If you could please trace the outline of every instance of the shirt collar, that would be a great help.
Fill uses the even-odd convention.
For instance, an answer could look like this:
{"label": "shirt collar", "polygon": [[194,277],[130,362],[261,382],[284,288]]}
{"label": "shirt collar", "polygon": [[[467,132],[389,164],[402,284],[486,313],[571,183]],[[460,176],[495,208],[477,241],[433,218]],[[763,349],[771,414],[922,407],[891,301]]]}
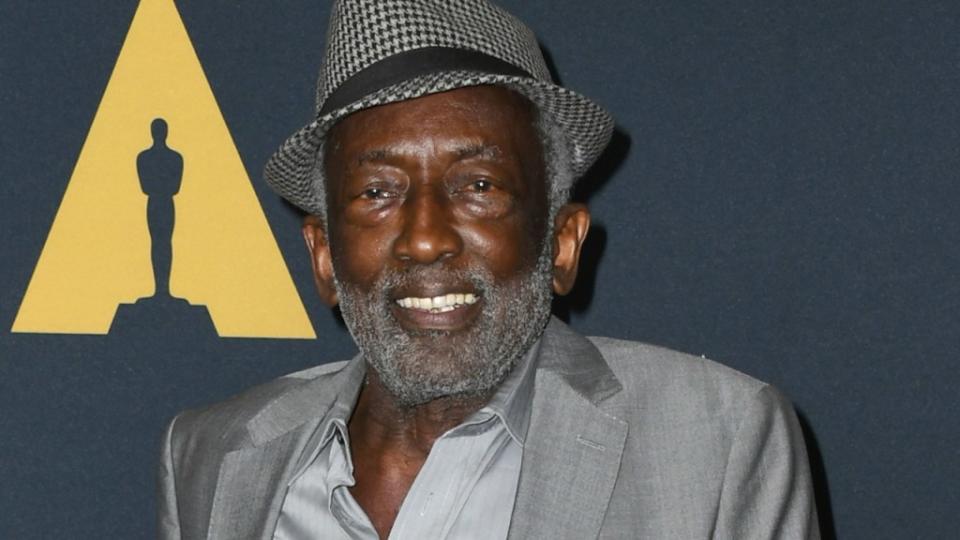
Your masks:
{"label": "shirt collar", "polygon": [[325,415],[325,419],[313,433],[304,448],[305,452],[298,464],[297,471],[291,479],[291,483],[301,475],[333,438],[339,435],[342,441],[347,441],[347,431],[346,426],[362,387],[366,371],[366,365],[361,356],[357,356],[343,367],[345,379],[332,405]]}
{"label": "shirt collar", "polygon": [[361,369],[357,369],[355,374],[352,374],[344,388],[338,395],[330,410],[318,445],[322,448],[336,436],[342,444],[348,436],[347,424],[352,413],[364,382],[365,372],[365,365],[361,360]]}
{"label": "shirt collar", "polygon": [[498,417],[504,424],[511,438],[522,447],[524,444],[530,420],[534,383],[534,374],[542,340],[542,336],[521,358],[514,368],[497,390],[487,405],[480,410],[478,414],[492,414]]}

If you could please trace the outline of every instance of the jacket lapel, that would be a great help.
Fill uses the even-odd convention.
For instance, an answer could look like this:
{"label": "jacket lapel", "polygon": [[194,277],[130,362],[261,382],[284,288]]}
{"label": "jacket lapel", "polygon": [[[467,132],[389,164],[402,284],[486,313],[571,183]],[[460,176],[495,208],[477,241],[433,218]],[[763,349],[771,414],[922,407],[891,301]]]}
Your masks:
{"label": "jacket lapel", "polygon": [[627,433],[627,424],[603,412],[597,405],[623,388],[592,343],[554,318],[544,334],[537,373],[530,425],[525,443],[520,478],[509,538],[594,538],[598,535],[617,476]]}
{"label": "jacket lapel", "polygon": [[221,463],[208,530],[208,539],[272,538],[289,482],[309,456],[311,447],[336,404],[345,400],[351,400],[359,390],[364,370],[362,361],[358,356],[333,376],[321,376],[288,393],[283,394],[248,422],[247,427],[250,438],[250,444],[227,453]]}
{"label": "jacket lapel", "polygon": [[211,517],[208,539],[270,538],[286,491],[286,482],[292,476],[297,458],[302,452],[303,445],[309,437],[309,429],[297,430],[278,438],[263,446],[240,449],[227,454],[221,466]]}

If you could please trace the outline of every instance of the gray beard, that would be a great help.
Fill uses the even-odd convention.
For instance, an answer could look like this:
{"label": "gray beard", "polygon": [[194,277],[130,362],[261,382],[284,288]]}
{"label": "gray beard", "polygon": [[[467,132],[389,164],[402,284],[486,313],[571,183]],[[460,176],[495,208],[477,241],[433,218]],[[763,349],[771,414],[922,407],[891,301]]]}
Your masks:
{"label": "gray beard", "polygon": [[[482,396],[490,393],[502,383],[525,353],[539,338],[550,317],[552,272],[551,242],[546,240],[535,265],[529,272],[510,282],[497,283],[487,269],[443,270],[431,267],[418,267],[397,271],[385,271],[367,293],[353,284],[334,279],[342,315],[366,362],[377,372],[380,381],[401,407],[410,408],[444,396]],[[411,331],[403,329],[390,312],[391,292],[401,285],[436,280],[441,274],[444,279],[472,283],[484,303],[472,327],[462,331],[452,332],[439,330]]]}

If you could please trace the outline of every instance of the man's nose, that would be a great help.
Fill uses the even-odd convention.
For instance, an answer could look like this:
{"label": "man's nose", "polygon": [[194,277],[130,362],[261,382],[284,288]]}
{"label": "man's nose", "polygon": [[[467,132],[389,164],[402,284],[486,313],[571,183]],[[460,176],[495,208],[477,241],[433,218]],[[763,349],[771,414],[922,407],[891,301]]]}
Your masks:
{"label": "man's nose", "polygon": [[400,260],[424,264],[429,264],[459,254],[463,246],[462,238],[453,226],[449,202],[443,195],[426,186],[409,195],[403,206],[403,229],[394,244],[394,255]]}

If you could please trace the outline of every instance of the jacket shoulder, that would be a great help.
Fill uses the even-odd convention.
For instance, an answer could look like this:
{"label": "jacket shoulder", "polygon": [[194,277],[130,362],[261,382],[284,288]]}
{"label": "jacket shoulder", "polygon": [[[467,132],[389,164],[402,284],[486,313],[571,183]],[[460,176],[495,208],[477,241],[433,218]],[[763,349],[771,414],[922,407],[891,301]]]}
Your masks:
{"label": "jacket shoulder", "polygon": [[248,443],[247,423],[264,409],[279,398],[313,380],[332,376],[346,365],[346,360],[321,365],[285,375],[268,382],[257,385],[219,402],[181,412],[173,421],[173,430],[172,437],[175,447],[184,442],[189,446],[198,446],[209,447],[211,442],[223,448],[235,447]]}
{"label": "jacket shoulder", "polygon": [[713,378],[718,382],[753,389],[764,383],[746,374],[704,356],[698,356],[647,343],[606,337],[591,336],[587,338],[594,344],[617,374],[634,372],[681,376],[685,375],[694,376],[698,375]]}
{"label": "jacket shoulder", "polygon": [[755,378],[713,360],[645,343],[602,337],[589,337],[590,341],[595,345],[625,389],[619,401],[625,401],[632,405],[640,404],[648,410],[669,411],[674,419],[721,415],[735,422],[744,408],[758,399],[758,395],[769,394],[777,401],[784,400],[775,388]]}

